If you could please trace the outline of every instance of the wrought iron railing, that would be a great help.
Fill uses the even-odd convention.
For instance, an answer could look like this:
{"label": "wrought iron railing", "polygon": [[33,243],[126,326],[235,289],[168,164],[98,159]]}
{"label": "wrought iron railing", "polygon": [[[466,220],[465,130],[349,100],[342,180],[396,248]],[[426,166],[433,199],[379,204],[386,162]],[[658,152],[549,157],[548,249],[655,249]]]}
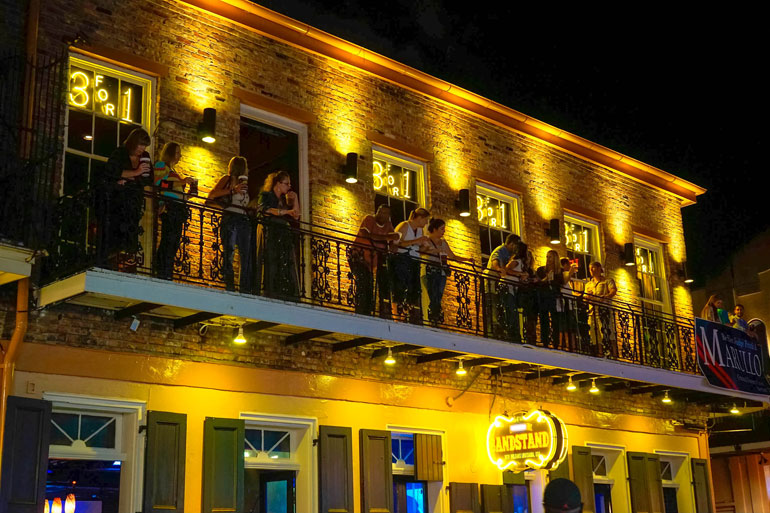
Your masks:
{"label": "wrought iron railing", "polygon": [[[497,279],[476,266],[414,259],[354,243],[354,235],[320,226],[246,213],[229,212],[203,205],[202,197],[184,201],[157,195],[155,190],[112,186],[61,198],[55,210],[57,234],[44,265],[44,280],[52,281],[94,266],[201,285],[310,304],[507,341],[549,347],[565,351],[688,373],[697,373],[693,321],[642,309],[638,306],[618,301],[603,301],[575,291]],[[233,244],[223,240],[223,234],[249,248],[236,258],[231,275],[228,270],[228,255]],[[145,246],[137,245],[135,224],[137,203],[145,202],[143,222]],[[410,284],[403,280],[412,271],[420,273]],[[235,283],[240,270],[248,277]],[[433,308],[429,307],[431,287],[434,294]],[[179,245],[175,248],[174,233],[178,233]],[[445,289],[440,296],[440,284],[445,281]],[[376,254],[377,264],[368,259]]]}

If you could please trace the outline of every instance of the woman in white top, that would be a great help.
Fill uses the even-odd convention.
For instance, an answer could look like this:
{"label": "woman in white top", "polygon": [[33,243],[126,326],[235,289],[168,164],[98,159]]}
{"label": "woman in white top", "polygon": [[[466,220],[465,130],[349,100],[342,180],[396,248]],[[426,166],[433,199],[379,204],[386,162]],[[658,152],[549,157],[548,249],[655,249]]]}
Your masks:
{"label": "woman in white top", "polygon": [[246,209],[249,202],[247,161],[243,156],[232,157],[228,165],[228,174],[221,177],[216,185],[209,194],[207,204],[212,204],[211,200],[216,200],[224,209],[220,229],[220,237],[223,250],[223,257],[222,270],[227,291],[234,291],[234,275],[233,262],[235,249],[237,245],[240,256],[240,293],[252,293],[252,274],[253,260],[251,252],[252,228]]}
{"label": "woman in white top", "polygon": [[406,306],[410,312],[410,321],[419,322],[419,316],[411,313],[418,310],[420,297],[420,272],[419,253],[420,247],[427,242],[427,237],[423,235],[423,228],[428,222],[431,213],[426,209],[421,207],[412,211],[408,220],[399,223],[395,230],[400,237],[396,243],[398,248],[393,260],[392,272],[393,280],[393,298],[400,310]]}
{"label": "woman in white top", "polygon": [[430,301],[429,303],[428,318],[431,323],[437,324],[443,321],[443,316],[441,305],[443,294],[450,271],[446,260],[450,259],[460,262],[473,262],[474,259],[456,256],[444,238],[446,223],[442,219],[432,218],[427,227],[428,234],[427,241],[422,247],[422,251],[432,263],[426,265],[426,271],[423,281]]}

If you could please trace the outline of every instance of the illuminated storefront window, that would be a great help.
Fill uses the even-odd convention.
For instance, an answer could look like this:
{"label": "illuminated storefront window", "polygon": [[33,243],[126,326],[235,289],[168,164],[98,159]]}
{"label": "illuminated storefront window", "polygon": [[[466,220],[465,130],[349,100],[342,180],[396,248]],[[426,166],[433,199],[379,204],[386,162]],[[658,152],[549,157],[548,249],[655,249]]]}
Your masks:
{"label": "illuminated storefront window", "polygon": [[661,256],[662,248],[660,244],[647,240],[635,238],[635,256],[640,298],[646,307],[659,311],[667,309],[667,289]]}
{"label": "illuminated storefront window", "polygon": [[598,236],[599,228],[597,224],[587,220],[567,215],[565,215],[564,222],[564,234],[567,257],[572,260],[577,260],[578,266],[577,278],[584,279],[590,278],[589,267],[593,261],[600,261],[598,247]]}
{"label": "illuminated storefront window", "polygon": [[73,56],[70,60],[67,100],[67,116],[62,194],[70,195],[86,187],[98,172],[100,167],[133,129],[142,128],[150,132],[152,80],[148,77]]}
{"label": "illuminated storefront window", "polygon": [[521,236],[520,225],[520,197],[491,186],[477,184],[476,203],[477,217],[479,224],[479,235],[481,246],[482,264],[486,265],[487,260],[494,249],[503,243],[508,234],[514,233]]}
{"label": "illuminated storefront window", "polygon": [[406,219],[413,210],[424,204],[424,165],[417,162],[393,155],[375,150],[373,154],[373,186],[375,193],[375,209],[381,204],[389,204],[391,208],[391,219],[394,226]]}

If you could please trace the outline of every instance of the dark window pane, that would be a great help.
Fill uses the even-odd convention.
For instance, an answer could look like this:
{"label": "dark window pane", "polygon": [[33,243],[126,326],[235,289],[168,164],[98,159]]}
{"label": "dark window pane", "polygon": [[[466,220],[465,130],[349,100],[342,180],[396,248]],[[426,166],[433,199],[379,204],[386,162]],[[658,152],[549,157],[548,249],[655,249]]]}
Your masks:
{"label": "dark window pane", "polygon": [[479,233],[481,245],[481,250],[482,254],[486,255],[490,255],[492,250],[490,235],[488,227],[483,225],[479,225]]}
{"label": "dark window pane", "polygon": [[405,219],[408,219],[410,215],[414,210],[418,208],[418,204],[417,203],[405,201],[404,204],[404,213]]}
{"label": "dark window pane", "polygon": [[245,429],[245,439],[258,451],[262,451],[262,430],[256,429]]}
{"label": "dark window pane", "polygon": [[112,460],[100,461],[49,459],[48,464],[45,498],[50,501],[58,497],[63,502],[68,493],[74,493],[77,504],[76,511],[100,511],[104,513],[117,513],[119,507],[121,462]]}
{"label": "dark window pane", "polygon": [[407,465],[414,465],[414,447],[412,439],[401,439],[401,453],[400,457],[404,460]]}
{"label": "dark window pane", "polygon": [[118,145],[118,123],[112,120],[96,116],[95,120],[94,141],[94,153],[104,157],[109,157]]}
{"label": "dark window pane", "polygon": [[[64,445],[69,446],[73,442],[69,439],[76,440],[78,437],[78,414],[58,413],[52,413],[52,424],[50,444],[57,445]],[[62,429],[66,434],[62,433]]]}
{"label": "dark window pane", "polygon": [[142,128],[141,126],[137,125],[129,124],[121,122],[119,128],[119,136],[116,142],[116,147],[123,143],[129,134],[135,129]]}
{"label": "dark window pane", "polygon": [[116,78],[103,75],[96,73],[94,80],[94,101],[95,111],[101,115],[109,117],[114,119],[118,117],[119,100],[118,89],[118,79]]}
{"label": "dark window pane", "polygon": [[678,513],[677,492],[677,488],[663,487],[664,509],[665,513]]}
{"label": "dark window pane", "polygon": [[81,437],[84,441],[88,439],[86,446],[90,447],[111,448],[115,448],[115,421],[112,417],[81,415]]}
{"label": "dark window pane", "polygon": [[67,147],[88,153],[91,153],[92,140],[91,142],[92,132],[92,114],[83,112],[73,109],[69,109]]}
{"label": "dark window pane", "polygon": [[[271,450],[279,452],[290,452],[290,437],[288,436],[286,431],[276,431],[264,430],[264,450],[267,451]],[[273,448],[277,443],[277,447]]]}
{"label": "dark window pane", "polygon": [[389,198],[389,202],[391,206],[391,212],[392,222],[395,227],[401,222],[407,219],[407,215],[405,213],[404,202],[400,200],[393,198]]}
{"label": "dark window pane", "polygon": [[394,438],[391,439],[391,447],[392,463],[396,463],[398,459],[398,457],[400,453],[400,439],[394,437]]}
{"label": "dark window pane", "polygon": [[80,156],[69,153],[65,153],[65,169],[63,183],[63,190],[65,195],[70,195],[74,194],[78,191],[86,188],[89,180],[89,173],[88,169],[89,159],[85,157]]}

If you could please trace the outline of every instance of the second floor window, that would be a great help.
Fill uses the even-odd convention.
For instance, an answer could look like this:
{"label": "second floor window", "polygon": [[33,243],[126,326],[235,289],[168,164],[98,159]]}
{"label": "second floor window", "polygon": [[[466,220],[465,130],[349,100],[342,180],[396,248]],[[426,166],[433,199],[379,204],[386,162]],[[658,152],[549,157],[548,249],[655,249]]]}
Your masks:
{"label": "second floor window", "polygon": [[564,232],[565,244],[567,252],[567,258],[578,261],[578,269],[577,278],[582,279],[586,279],[590,278],[589,268],[592,261],[600,261],[598,247],[599,249],[598,236],[599,228],[598,224],[581,218],[565,215],[564,220]]}
{"label": "second floor window", "polygon": [[68,196],[88,186],[92,177],[132,130],[136,128],[143,128],[150,133],[150,112],[152,83],[148,77],[111,67],[92,61],[73,56],[70,58],[65,145],[64,172],[61,192]]}
{"label": "second floor window", "polygon": [[667,309],[667,287],[664,274],[662,259],[662,246],[654,242],[635,238],[635,256],[640,298],[645,306],[658,311]]}
{"label": "second floor window", "polygon": [[514,234],[521,235],[520,224],[520,218],[519,197],[492,186],[477,184],[476,191],[476,206],[482,257],[482,265],[486,266],[487,261],[493,250],[504,242],[508,234]]}
{"label": "second floor window", "polygon": [[393,154],[375,150],[373,154],[373,186],[375,194],[375,209],[381,204],[389,204],[391,208],[391,219],[394,226],[407,219],[412,211],[424,204],[424,165],[416,161],[397,156]]}

